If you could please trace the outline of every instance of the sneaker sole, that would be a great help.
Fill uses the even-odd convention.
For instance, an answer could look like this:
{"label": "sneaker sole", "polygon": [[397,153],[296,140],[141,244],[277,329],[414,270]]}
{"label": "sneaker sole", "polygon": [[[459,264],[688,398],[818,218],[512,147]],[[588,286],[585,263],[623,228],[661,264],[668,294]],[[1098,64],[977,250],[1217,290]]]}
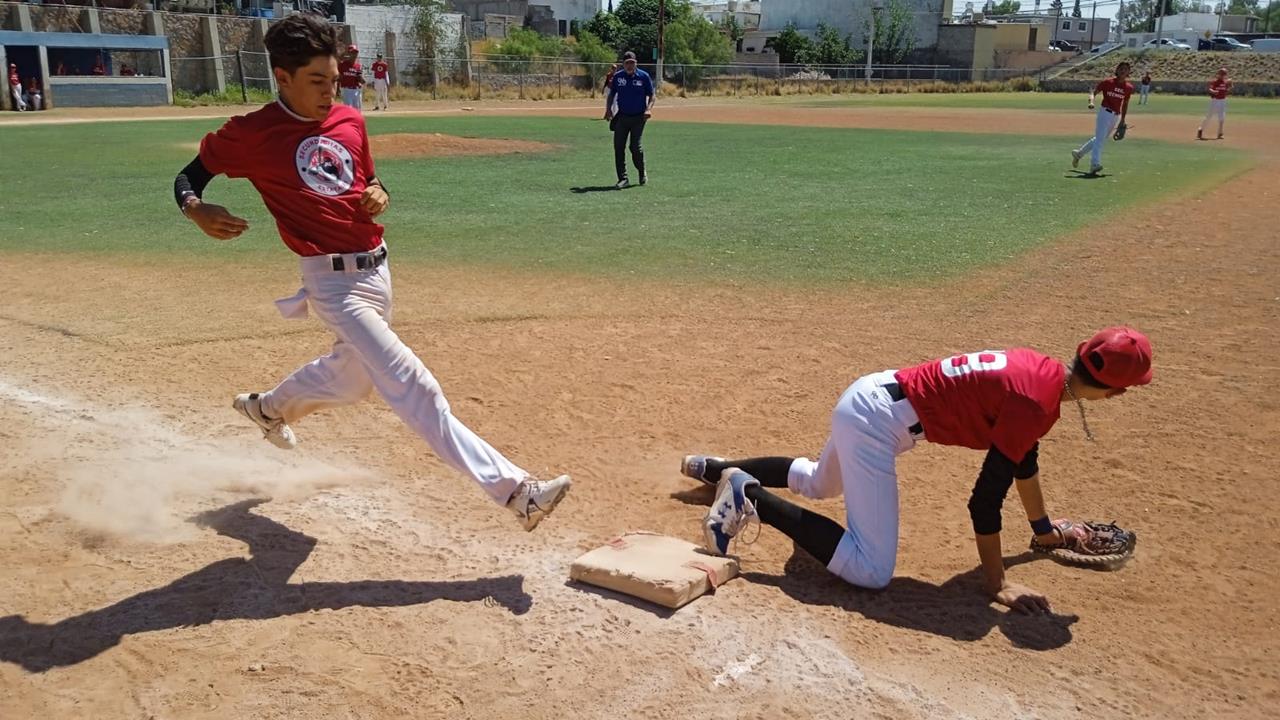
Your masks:
{"label": "sneaker sole", "polygon": [[[291,442],[280,433],[273,433],[269,428],[263,427],[247,408],[247,402],[250,394],[243,394],[234,398],[232,406],[235,410],[255,424],[264,434],[263,438],[277,448],[288,450],[296,449],[296,436]],[[240,400],[243,396],[245,401]]]}
{"label": "sneaker sole", "polygon": [[712,456],[694,454],[684,456],[681,463],[681,473],[685,476],[708,485],[714,486],[718,484],[718,479],[714,481],[708,480],[700,475],[693,473],[690,466],[693,460],[700,457],[704,457],[708,459],[723,462],[724,458]]}
{"label": "sneaker sole", "polygon": [[540,507],[538,512],[529,516],[522,524],[526,532],[530,532],[536,528],[544,518],[550,515],[569,492],[572,486],[571,481],[565,483],[559,493],[555,495],[548,505],[544,508]]}

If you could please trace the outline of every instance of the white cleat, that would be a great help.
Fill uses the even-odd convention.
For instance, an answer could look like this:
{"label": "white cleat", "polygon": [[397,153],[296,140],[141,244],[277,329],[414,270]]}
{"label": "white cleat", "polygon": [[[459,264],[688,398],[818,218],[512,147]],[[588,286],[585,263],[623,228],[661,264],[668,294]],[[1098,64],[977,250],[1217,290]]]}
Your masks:
{"label": "white cleat", "polygon": [[623,178],[616,183],[615,188],[620,190],[628,188],[630,184],[628,178]]}
{"label": "white cleat", "polygon": [[290,426],[281,419],[268,418],[261,410],[261,402],[259,393],[238,394],[233,401],[233,408],[254,422],[262,429],[264,438],[277,447],[284,449],[294,449],[297,443],[296,438]]}
{"label": "white cleat", "polygon": [[564,498],[571,486],[571,478],[567,475],[562,475],[548,481],[541,481],[530,478],[523,481],[506,504],[506,508],[515,514],[526,531],[532,531],[546,516],[550,515],[560,501]]}
{"label": "white cleat", "polygon": [[1071,151],[1072,161],[1072,165],[1073,169],[1078,167],[1082,154],[1075,150]]}

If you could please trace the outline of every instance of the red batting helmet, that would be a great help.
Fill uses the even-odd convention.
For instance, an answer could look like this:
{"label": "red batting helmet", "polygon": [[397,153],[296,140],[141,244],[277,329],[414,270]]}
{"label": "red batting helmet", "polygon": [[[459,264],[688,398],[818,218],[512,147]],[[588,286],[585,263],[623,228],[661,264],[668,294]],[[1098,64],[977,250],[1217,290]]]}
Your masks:
{"label": "red batting helmet", "polygon": [[1094,379],[1112,388],[1122,388],[1150,383],[1152,376],[1152,348],[1149,339],[1140,331],[1124,326],[1105,328],[1079,346],[1077,354]]}
{"label": "red batting helmet", "polygon": [[358,48],[355,44],[351,44],[347,46],[347,53],[358,53]]}

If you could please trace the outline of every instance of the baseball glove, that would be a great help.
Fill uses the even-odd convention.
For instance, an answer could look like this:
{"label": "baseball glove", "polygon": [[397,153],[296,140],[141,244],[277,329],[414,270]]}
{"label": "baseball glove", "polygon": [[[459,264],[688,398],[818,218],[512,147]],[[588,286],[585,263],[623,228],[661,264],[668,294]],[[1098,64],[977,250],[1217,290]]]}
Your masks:
{"label": "baseball glove", "polygon": [[1104,569],[1117,569],[1133,556],[1136,544],[1136,533],[1120,528],[1114,523],[1106,524],[1090,522],[1076,523],[1067,519],[1060,519],[1053,523],[1065,542],[1061,545],[1043,545],[1033,538],[1030,547],[1033,552],[1046,554],[1055,560],[1065,564]]}
{"label": "baseball glove", "polygon": [[1125,122],[1121,122],[1114,131],[1113,138],[1114,141],[1119,141],[1125,138],[1129,126]]}

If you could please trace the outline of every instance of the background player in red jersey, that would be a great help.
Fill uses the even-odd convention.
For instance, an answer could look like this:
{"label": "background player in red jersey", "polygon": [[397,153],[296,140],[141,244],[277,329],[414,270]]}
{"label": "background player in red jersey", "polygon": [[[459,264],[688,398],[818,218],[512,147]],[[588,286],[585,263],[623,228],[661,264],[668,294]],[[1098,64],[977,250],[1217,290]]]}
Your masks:
{"label": "background player in red jersey", "polygon": [[384,110],[389,108],[388,92],[389,88],[389,66],[382,53],[378,53],[375,60],[371,67],[374,79],[375,97],[375,110]]}
{"label": "background player in red jersey", "polygon": [[353,44],[347,47],[343,60],[339,63],[338,70],[340,76],[339,81],[342,88],[342,95],[343,103],[358,110],[362,110],[362,89],[365,83],[362,66],[358,61],[358,47]]}
{"label": "background player in red jersey", "polygon": [[1080,159],[1092,149],[1090,173],[1095,175],[1102,170],[1101,157],[1103,144],[1111,135],[1117,123],[1125,123],[1129,99],[1134,91],[1133,85],[1126,81],[1132,69],[1128,62],[1122,62],[1116,68],[1114,76],[1100,82],[1090,94],[1088,108],[1092,110],[1095,106],[1095,96],[1101,94],[1103,99],[1095,118],[1095,134],[1079,148],[1072,151],[1072,168],[1077,167]]}
{"label": "background player in red jersey", "polygon": [[[716,498],[703,524],[708,550],[722,554],[752,516],[782,531],[835,574],[856,586],[884,588],[892,578],[896,562],[899,517],[896,457],[922,440],[983,450],[988,453],[968,503],[986,591],[1000,604],[1030,612],[1050,609],[1048,601],[1041,593],[1006,580],[1001,549],[1001,506],[1014,480],[1036,540],[1053,547],[1067,540],[1048,518],[1039,483],[1038,442],[1058,419],[1061,402],[1114,398],[1128,387],[1148,383],[1153,373],[1151,344],[1142,333],[1124,326],[1104,329],[1080,345],[1071,366],[1028,348],[977,352],[932,361],[898,371],[884,371],[861,377],[844,392],[833,413],[831,435],[816,464],[807,458],[767,457],[733,460],[690,454],[682,461],[681,473],[707,483],[718,483]],[[844,497],[848,527],[768,493],[765,488],[785,488],[809,498]]]}
{"label": "background player in red jersey", "polygon": [[1209,123],[1210,119],[1216,114],[1218,118],[1218,128],[1217,139],[1224,139],[1224,128],[1227,99],[1233,83],[1228,76],[1227,68],[1223,67],[1218,70],[1216,76],[1208,83],[1208,90],[1211,98],[1209,110],[1197,130],[1197,139],[1203,140],[1203,130],[1205,125]]}
{"label": "background player in red jersey", "polygon": [[[175,178],[175,196],[184,213],[209,236],[228,241],[247,231],[248,223],[221,206],[203,202],[201,193],[215,175],[249,179],[261,195],[285,244],[299,255],[304,286],[295,296],[276,302],[285,318],[305,317],[309,309],[338,336],[331,353],[300,368],[269,392],[238,395],[232,406],[259,426],[265,438],[282,449],[295,447],[296,438],[290,424],[315,411],[356,403],[376,389],[400,418],[450,466],[469,475],[495,501],[508,507],[530,531],[553,509],[571,486],[567,474],[550,481],[537,481],[455,418],[436,378],[390,327],[392,291],[382,227],[373,220],[388,207],[389,197],[375,170],[362,114],[350,107],[333,103],[338,75],[336,29],[311,14],[295,14],[272,26],[265,39],[281,97],[249,115],[233,117],[221,129],[204,137],[197,157]],[[382,437],[367,442],[374,452]]]}

